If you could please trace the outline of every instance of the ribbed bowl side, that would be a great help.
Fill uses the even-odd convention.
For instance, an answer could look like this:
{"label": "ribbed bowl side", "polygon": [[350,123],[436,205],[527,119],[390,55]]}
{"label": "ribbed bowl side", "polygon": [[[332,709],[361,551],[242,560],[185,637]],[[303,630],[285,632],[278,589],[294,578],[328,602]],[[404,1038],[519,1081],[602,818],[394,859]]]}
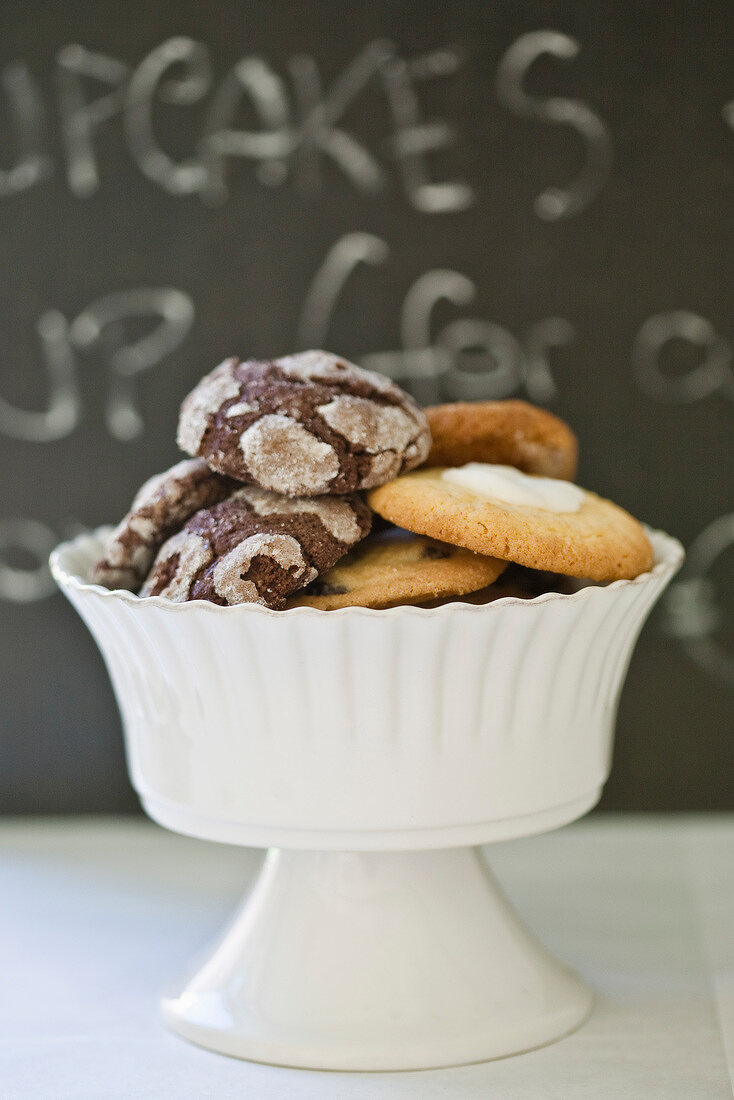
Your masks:
{"label": "ribbed bowl side", "polygon": [[554,594],[529,601],[505,599],[483,607],[459,604],[434,610],[399,608],[383,613],[357,609],[326,613],[305,609],[277,614],[253,607],[219,608],[204,604],[172,605],[160,599],[143,600],[80,583],[99,551],[99,539],[79,539],[56,552],[54,574],[96,638],[106,661],[122,713],[132,780],[140,795],[201,817],[241,825],[290,830],[417,830],[464,826],[543,812],[585,798],[591,801],[607,777],[616,704],[634,643],[646,616],[680,562],[681,548],[667,536],[655,535],[658,566],[644,578],[563,596]]}

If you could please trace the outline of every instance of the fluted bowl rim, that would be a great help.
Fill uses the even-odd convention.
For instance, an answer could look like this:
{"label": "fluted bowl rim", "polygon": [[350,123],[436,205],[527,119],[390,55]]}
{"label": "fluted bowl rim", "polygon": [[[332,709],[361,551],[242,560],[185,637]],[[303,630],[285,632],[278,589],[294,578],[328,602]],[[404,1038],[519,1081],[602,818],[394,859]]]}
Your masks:
{"label": "fluted bowl rim", "polygon": [[409,615],[430,618],[460,611],[467,614],[489,614],[494,608],[511,604],[528,608],[552,602],[575,602],[614,593],[630,586],[642,587],[654,579],[673,576],[679,569],[686,554],[680,541],[663,531],[644,526],[656,554],[653,568],[629,580],[618,580],[604,584],[590,583],[571,593],[546,592],[531,598],[508,595],[484,604],[471,604],[457,600],[432,608],[404,605],[383,609],[348,607],[326,611],[317,608],[301,607],[276,610],[252,603],[224,607],[201,599],[179,603],[160,596],[141,597],[129,590],[111,589],[88,581],[80,567],[79,558],[85,557],[90,564],[102,557],[105,539],[113,529],[112,525],[103,525],[92,531],[85,531],[70,540],[61,543],[50,553],[49,564],[53,578],[62,591],[73,590],[81,594],[94,594],[113,604],[120,601],[130,606],[147,607],[155,606],[167,613],[183,614],[256,615],[280,619],[296,616],[356,616],[385,618]]}

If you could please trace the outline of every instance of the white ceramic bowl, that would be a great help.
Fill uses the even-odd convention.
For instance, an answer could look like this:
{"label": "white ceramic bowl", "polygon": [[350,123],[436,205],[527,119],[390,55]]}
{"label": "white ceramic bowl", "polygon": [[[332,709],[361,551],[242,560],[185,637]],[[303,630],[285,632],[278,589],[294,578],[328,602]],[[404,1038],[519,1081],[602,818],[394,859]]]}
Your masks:
{"label": "white ceramic bowl", "polygon": [[209,839],[272,848],[246,903],[200,971],[162,1004],[167,1023],[189,1040],[231,1055],[284,1065],[351,1070],[414,1069],[456,1064],[516,1053],[559,1038],[581,1024],[591,1008],[591,991],[530,936],[499,891],[478,848],[461,847],[552,828],[579,816],[596,802],[609,769],[614,718],[625,671],[643,620],[682,560],[682,547],[667,535],[650,532],[657,558],[652,571],[633,580],[525,600],[507,597],[483,606],[457,603],[430,610],[415,608],[272,611],[251,605],[224,608],[201,602],[177,604],[90,585],[86,579],[103,546],[103,531],[60,546],[51,558],[54,577],[91,629],[105,658],[122,713],[131,777],[148,813],[167,828]]}
{"label": "white ceramic bowl", "polygon": [[86,582],[92,564],[101,554],[105,529],[60,546],[51,557],[54,577],[92,631],[105,658],[122,713],[131,778],[148,814],[165,826],[204,838],[255,846],[324,849],[407,849],[473,844],[545,830],[577,818],[597,801],[609,770],[616,705],[634,644],[647,614],[682,561],[681,544],[663,533],[650,532],[657,558],[653,570],[633,580],[586,587],[573,594],[548,593],[530,600],[508,597],[486,605],[456,603],[429,610],[409,606],[379,611],[357,608],[326,612],[305,608],[276,612],[252,604],[226,608],[199,601],[181,604],[101,588]]}

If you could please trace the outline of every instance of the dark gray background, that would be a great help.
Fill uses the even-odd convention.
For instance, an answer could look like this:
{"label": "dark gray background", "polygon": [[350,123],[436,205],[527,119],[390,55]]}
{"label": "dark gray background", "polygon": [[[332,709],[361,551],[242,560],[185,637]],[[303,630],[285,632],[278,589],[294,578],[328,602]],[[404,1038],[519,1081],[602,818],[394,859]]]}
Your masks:
{"label": "dark gray background", "polygon": [[[118,715],[102,663],[82,623],[51,586],[40,562],[48,546],[79,528],[119,519],[140,481],[177,459],[173,441],[178,403],[196,379],[226,355],[282,354],[319,335],[313,308],[303,323],[303,303],[327,254],[366,243],[375,262],[358,265],[345,283],[322,343],[346,356],[405,375],[421,398],[528,395],[568,419],[581,437],[580,481],[694,546],[687,572],[643,632],[622,698],[615,765],[602,806],[645,810],[734,807],[734,788],[729,740],[734,714],[733,436],[732,313],[734,174],[734,10],[731,3],[585,2],[301,2],[51,3],[5,1],[0,18],[1,251],[0,256],[0,422],[1,808],[8,812],[120,810],[137,805],[125,776]],[[229,128],[254,134],[256,155],[226,159],[227,196],[215,203],[154,178],[162,162],[140,146],[152,51],[181,36],[204,44],[211,64],[211,87],[184,85],[194,103],[154,102],[154,137],[174,162],[199,157],[231,138],[203,144],[212,103],[233,65],[247,57],[265,120],[245,94]],[[193,303],[193,322],[169,353],[134,377],[126,399],[124,371],[131,365],[114,352],[157,328],[156,318],[119,318],[96,333],[83,320],[89,305],[124,291],[171,287],[183,330],[186,302]],[[376,71],[309,153],[293,96],[316,64],[328,113],[344,72],[376,41]],[[467,303],[438,302],[432,312],[429,353],[370,359],[376,352],[406,352],[400,310],[416,279],[437,269],[439,290],[456,283]],[[91,137],[97,180],[82,173],[74,90],[93,101],[112,87],[73,72],[90,64],[116,79],[117,95]],[[57,352],[67,349],[52,396],[37,327],[41,317]],[[537,332],[552,333],[547,359],[532,352]],[[465,349],[439,354],[448,327]],[[457,181],[464,188],[421,192],[423,183]],[[408,75],[392,109],[385,91]],[[119,398],[113,430],[108,427],[111,393]],[[406,160],[420,142],[437,148]],[[424,210],[426,194],[448,208]]]}

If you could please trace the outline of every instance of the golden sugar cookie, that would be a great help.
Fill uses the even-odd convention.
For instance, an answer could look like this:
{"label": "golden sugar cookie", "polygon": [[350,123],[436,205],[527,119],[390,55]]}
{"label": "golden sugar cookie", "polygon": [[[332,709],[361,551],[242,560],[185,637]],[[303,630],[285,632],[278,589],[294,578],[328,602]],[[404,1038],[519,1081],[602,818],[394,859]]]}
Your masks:
{"label": "golden sugar cookie", "polygon": [[532,568],[598,581],[632,578],[652,567],[654,553],[641,525],[623,509],[569,482],[525,474],[512,467],[471,462],[459,468],[436,468],[412,472],[368,493],[368,503],[378,514],[403,528],[478,552]]}
{"label": "golden sugar cookie", "polygon": [[551,413],[521,400],[462,402],[431,407],[424,410],[432,435],[432,445],[425,466],[458,466],[470,462],[485,462],[511,465],[529,473],[570,480],[574,478],[577,466],[578,446],[576,437],[566,423]]}
{"label": "golden sugar cookie", "polygon": [[428,538],[385,532],[367,539],[300,594],[289,601],[288,607],[304,606],[326,610],[352,606],[383,608],[404,604],[413,604],[445,596],[458,596],[490,585],[504,570],[506,563]]}

